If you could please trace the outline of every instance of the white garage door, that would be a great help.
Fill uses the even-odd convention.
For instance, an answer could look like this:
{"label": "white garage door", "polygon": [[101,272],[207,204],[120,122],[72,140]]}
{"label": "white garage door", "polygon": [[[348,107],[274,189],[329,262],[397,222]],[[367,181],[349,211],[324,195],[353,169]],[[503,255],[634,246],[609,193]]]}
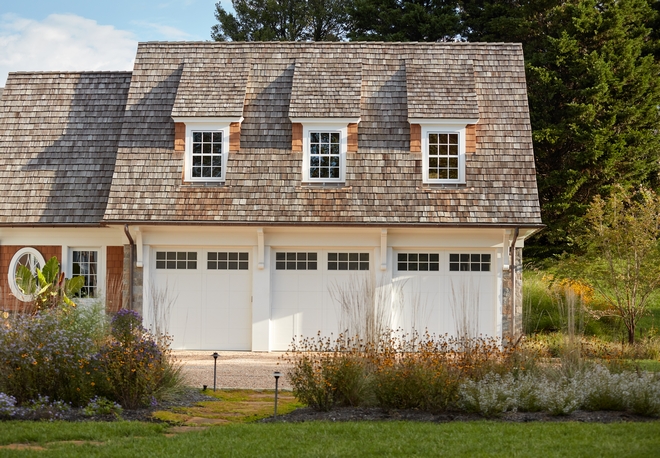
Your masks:
{"label": "white garage door", "polygon": [[497,332],[496,314],[497,310],[496,278],[494,264],[494,253],[489,252],[443,251],[418,251],[400,250],[395,253],[394,287],[398,292],[400,299],[396,314],[396,324],[407,331],[413,328],[422,333],[427,330],[431,334],[470,335],[474,336],[479,334],[495,336]]}
{"label": "white garage door", "polygon": [[337,301],[333,299],[331,291],[344,288],[351,278],[366,278],[370,276],[371,265],[373,261],[373,253],[367,250],[351,249],[338,249],[326,250],[310,249],[282,250],[276,249],[273,256],[272,273],[271,344],[271,350],[283,351],[288,349],[294,336],[315,337],[319,332],[324,336],[337,336],[342,322],[341,310]]}
{"label": "white garage door", "polygon": [[152,250],[153,282],[156,292],[166,293],[167,299],[162,301],[165,304],[170,303],[168,330],[173,337],[173,348],[178,349],[223,350],[251,350],[251,261],[248,249],[217,249],[193,250],[185,248],[174,249],[167,248]]}

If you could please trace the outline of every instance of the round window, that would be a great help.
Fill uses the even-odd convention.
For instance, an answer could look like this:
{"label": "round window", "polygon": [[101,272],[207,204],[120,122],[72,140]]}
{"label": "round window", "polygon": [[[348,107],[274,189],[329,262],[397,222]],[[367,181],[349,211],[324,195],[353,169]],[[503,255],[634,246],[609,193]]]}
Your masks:
{"label": "round window", "polygon": [[16,276],[19,266],[26,266],[36,277],[36,268],[42,269],[45,264],[45,260],[39,251],[31,247],[26,247],[17,251],[12,258],[9,266],[8,275],[8,282],[11,290],[15,297],[24,302],[28,302],[33,300],[33,296],[29,295],[23,294],[19,288],[16,280]]}

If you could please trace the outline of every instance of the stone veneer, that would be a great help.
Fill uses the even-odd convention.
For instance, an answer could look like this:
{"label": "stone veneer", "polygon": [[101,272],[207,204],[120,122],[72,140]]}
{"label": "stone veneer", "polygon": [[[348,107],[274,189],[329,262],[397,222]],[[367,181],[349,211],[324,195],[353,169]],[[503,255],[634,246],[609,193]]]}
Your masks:
{"label": "stone veneer", "polygon": [[[515,341],[523,332],[522,321],[522,304],[523,300],[522,283],[522,248],[516,248],[514,272],[515,272],[515,300],[512,300],[511,289],[511,270],[505,270],[503,273],[503,289],[502,293],[503,297],[502,324],[502,338],[508,337]],[[512,330],[512,322],[514,309],[515,311],[515,329]]]}

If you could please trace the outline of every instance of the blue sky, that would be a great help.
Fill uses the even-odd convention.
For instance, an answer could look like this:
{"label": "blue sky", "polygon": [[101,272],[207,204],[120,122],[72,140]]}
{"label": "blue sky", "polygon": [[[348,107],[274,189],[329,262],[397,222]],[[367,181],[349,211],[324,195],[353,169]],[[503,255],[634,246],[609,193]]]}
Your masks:
{"label": "blue sky", "polygon": [[[201,41],[210,40],[210,28],[216,21],[214,15],[216,0],[4,0],[0,0],[0,87],[4,86],[8,71],[90,70],[131,70],[137,43],[144,41]],[[223,7],[231,10],[231,0],[222,0]]]}

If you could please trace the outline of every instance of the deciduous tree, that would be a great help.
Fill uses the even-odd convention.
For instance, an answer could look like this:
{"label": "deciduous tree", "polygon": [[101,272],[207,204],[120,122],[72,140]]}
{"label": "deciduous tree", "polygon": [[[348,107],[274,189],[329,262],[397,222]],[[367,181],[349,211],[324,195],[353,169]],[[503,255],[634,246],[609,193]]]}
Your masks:
{"label": "deciduous tree", "polygon": [[607,301],[611,307],[609,314],[620,317],[627,330],[629,343],[634,343],[637,324],[646,311],[651,298],[660,286],[660,197],[652,191],[643,187],[627,192],[620,187],[616,188],[607,199],[595,196],[584,218],[587,224],[584,233],[578,240],[585,254],[574,262],[579,266],[576,271],[594,287]]}

